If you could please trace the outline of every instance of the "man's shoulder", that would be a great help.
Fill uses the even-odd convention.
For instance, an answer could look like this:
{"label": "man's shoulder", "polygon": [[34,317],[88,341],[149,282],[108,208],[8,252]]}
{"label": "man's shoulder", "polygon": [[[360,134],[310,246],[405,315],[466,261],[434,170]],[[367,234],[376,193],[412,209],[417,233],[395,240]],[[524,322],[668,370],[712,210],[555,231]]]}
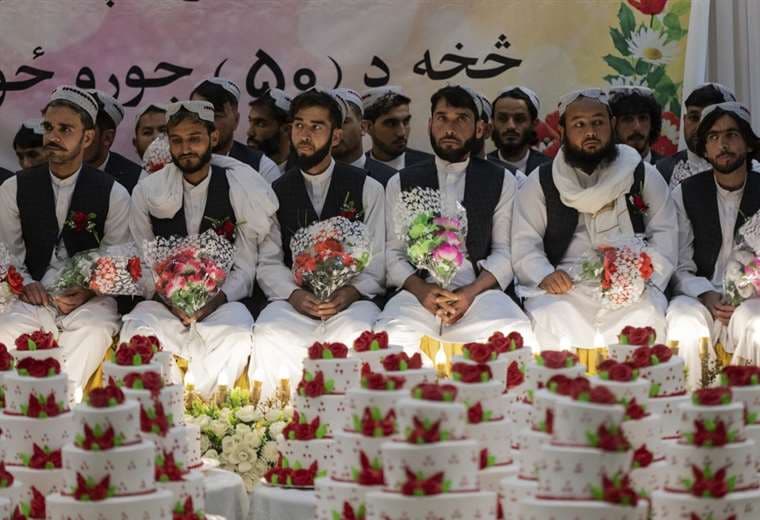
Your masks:
{"label": "man's shoulder", "polygon": [[143,168],[139,164],[116,152],[110,152],[109,160],[106,166],[105,171],[109,173],[135,173],[139,174]]}
{"label": "man's shoulder", "polygon": [[411,148],[407,148],[405,154],[405,166],[410,166],[434,157],[432,154]]}
{"label": "man's shoulder", "polygon": [[369,174],[373,178],[383,185],[385,185],[390,178],[398,172],[395,169],[370,157],[367,157],[365,163],[364,168]]}

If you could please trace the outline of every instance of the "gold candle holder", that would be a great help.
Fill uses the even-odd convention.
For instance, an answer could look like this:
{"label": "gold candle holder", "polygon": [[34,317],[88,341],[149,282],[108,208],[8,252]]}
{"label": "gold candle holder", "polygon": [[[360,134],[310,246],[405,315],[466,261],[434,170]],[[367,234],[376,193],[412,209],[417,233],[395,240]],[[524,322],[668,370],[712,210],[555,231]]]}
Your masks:
{"label": "gold candle holder", "polygon": [[443,345],[441,345],[435,356],[434,361],[437,379],[445,379],[447,376],[448,378],[449,370],[447,357]]}
{"label": "gold candle holder", "polygon": [[249,397],[251,404],[255,407],[260,402],[261,398],[262,389],[263,383],[263,374],[261,369],[257,368],[254,372],[252,379],[249,382]]}
{"label": "gold candle holder", "polygon": [[228,395],[228,386],[225,384],[218,384],[215,396],[215,401],[217,406],[223,407]]}
{"label": "gold candle holder", "polygon": [[290,395],[290,382],[289,378],[284,378],[279,381],[278,387],[279,399],[283,407],[289,403]]}

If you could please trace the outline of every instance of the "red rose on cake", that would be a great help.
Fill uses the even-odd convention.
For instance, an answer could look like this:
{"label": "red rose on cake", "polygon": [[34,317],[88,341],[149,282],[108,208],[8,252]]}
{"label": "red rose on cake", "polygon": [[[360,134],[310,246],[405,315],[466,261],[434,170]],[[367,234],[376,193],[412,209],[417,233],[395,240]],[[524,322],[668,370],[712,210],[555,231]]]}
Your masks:
{"label": "red rose on cake", "polygon": [[91,479],[87,479],[79,473],[76,474],[77,485],[73,493],[75,499],[79,501],[100,501],[113,496],[115,491],[114,487],[110,485],[110,475],[107,475],[97,483]]}
{"label": "red rose on cake", "polygon": [[361,370],[360,384],[362,388],[373,390],[390,390],[388,391],[398,390],[402,388],[405,382],[405,378],[398,376],[393,376],[372,372],[372,371],[368,363],[364,363]]}
{"label": "red rose on cake", "polygon": [[490,381],[492,378],[492,373],[490,367],[486,364],[480,364],[474,365],[466,363],[458,362],[453,364],[451,368],[452,372],[452,378],[454,381],[466,383],[481,383]]}
{"label": "red rose on cake", "polygon": [[717,498],[721,498],[733,490],[734,484],[726,480],[728,467],[724,467],[718,470],[713,473],[708,467],[702,469],[692,464],[693,483],[690,491],[695,497]]}
{"label": "red rose on cake", "polygon": [[555,369],[570,368],[576,365],[578,361],[578,359],[576,355],[568,351],[549,351],[544,351],[535,356],[535,361],[539,366],[543,366],[550,369]]}
{"label": "red rose on cake", "polygon": [[732,399],[732,393],[730,387],[718,387],[714,388],[706,388],[695,391],[692,396],[692,400],[694,404],[704,406],[718,406],[731,403]]}
{"label": "red rose on cake", "polygon": [[314,481],[318,473],[318,464],[315,460],[308,468],[294,469],[291,476],[291,485],[301,487],[314,486]]}
{"label": "red rose on cake", "polygon": [[358,425],[355,424],[355,430],[361,432],[364,436],[371,437],[386,437],[391,435],[395,432],[396,422],[395,410],[389,410],[383,418],[378,409],[372,409],[366,407],[360,420]]}
{"label": "red rose on cake", "polygon": [[309,359],[315,360],[318,359],[327,359],[346,358],[348,353],[348,347],[342,343],[328,343],[314,342],[308,349],[308,353]]}
{"label": "red rose on cake", "polygon": [[407,481],[403,483],[401,490],[402,494],[408,496],[427,496],[439,494],[449,489],[450,483],[444,480],[444,473],[440,472],[426,478],[420,474],[416,474],[408,468],[405,469]]}
{"label": "red rose on cake", "polygon": [[672,351],[669,347],[659,344],[652,347],[644,346],[640,346],[632,353],[627,361],[632,367],[637,369],[656,365],[668,362],[672,356]]}
{"label": "red rose on cake", "polygon": [[12,486],[14,482],[14,476],[9,472],[5,468],[4,462],[0,461],[0,488],[4,489]]}
{"label": "red rose on cake", "polygon": [[572,398],[577,401],[588,402],[596,404],[612,405],[617,403],[617,400],[614,394],[605,386],[596,386],[589,389],[583,388],[580,386],[573,389]]}
{"label": "red rose on cake", "polygon": [[169,429],[171,416],[167,417],[164,410],[163,405],[157,398],[154,402],[154,408],[147,410],[142,405],[140,411],[140,415],[141,431],[160,435],[165,436]]}
{"label": "red rose on cake", "polygon": [[382,350],[388,348],[388,336],[387,332],[383,331],[375,333],[371,331],[364,331],[353,343],[353,347],[356,352],[362,352]]}
{"label": "red rose on cake", "polygon": [[291,421],[283,430],[282,433],[285,439],[292,440],[306,441],[316,439],[325,438],[327,431],[326,425],[320,424],[320,419],[317,415],[311,422],[308,422],[305,416],[301,416],[296,410]]}
{"label": "red rose on cake", "polygon": [[455,400],[457,393],[457,388],[453,385],[449,384],[427,383],[420,383],[412,389],[412,397],[423,400],[438,401],[452,402]]}
{"label": "red rose on cake", "polygon": [[597,372],[600,378],[604,380],[609,380],[619,382],[628,382],[635,381],[638,377],[638,370],[632,366],[632,364],[628,362],[622,362],[622,363],[612,359],[606,359],[597,366]]}
{"label": "red rose on cake", "polygon": [[495,360],[497,358],[498,352],[494,350],[494,347],[488,344],[472,342],[473,343],[466,343],[463,347],[463,355],[465,359],[478,363],[484,363]]}
{"label": "red rose on cake", "polygon": [[724,386],[752,386],[760,384],[760,367],[754,366],[727,366],[723,368],[721,376],[721,384]]}
{"label": "red rose on cake", "polygon": [[360,451],[360,469],[354,479],[361,485],[364,486],[385,485],[382,462],[376,459],[371,461],[364,451]]}
{"label": "red rose on cake", "polygon": [[435,423],[429,424],[415,416],[413,419],[413,426],[406,438],[407,442],[414,444],[426,444],[438,442],[448,439],[447,438],[446,434],[440,431],[441,420],[436,421]]}
{"label": "red rose on cake", "polygon": [[61,449],[55,450],[51,450],[45,447],[41,447],[36,444],[33,444],[33,452],[30,458],[27,461],[24,455],[24,464],[31,469],[60,469],[62,466],[62,456]]}
{"label": "red rose on cake", "polygon": [[11,520],[27,520],[36,519],[45,520],[46,518],[46,505],[44,495],[35,487],[31,485],[32,499],[29,503],[21,503],[15,507]]}
{"label": "red rose on cake", "polygon": [[7,371],[12,369],[14,364],[13,358],[9,352],[4,344],[0,343],[0,371]]}
{"label": "red rose on cake", "polygon": [[139,343],[135,346],[125,343],[121,343],[115,353],[113,359],[116,364],[123,366],[139,366],[150,363],[154,353],[151,347],[144,343]]}
{"label": "red rose on cake", "polygon": [[507,388],[510,389],[514,388],[522,384],[525,378],[523,369],[519,365],[516,360],[511,362],[507,369]]}
{"label": "red rose on cake", "polygon": [[633,469],[641,468],[645,468],[649,466],[654,460],[654,455],[647,449],[644,444],[634,451],[633,458]]}
{"label": "red rose on cake", "polygon": [[625,326],[622,330],[618,337],[619,342],[624,345],[639,345],[637,346],[653,345],[656,339],[656,331],[651,327],[640,327],[640,328],[629,326]]}
{"label": "red rose on cake", "polygon": [[201,512],[196,512],[194,509],[193,501],[191,496],[187,496],[183,504],[177,503],[172,513],[172,520],[203,520],[206,516]]}
{"label": "red rose on cake", "polygon": [[334,388],[334,383],[331,379],[325,382],[323,371],[317,371],[315,375],[314,375],[304,369],[302,378],[297,387],[297,393],[302,396],[313,398],[319,397],[325,394],[331,393]]}
{"label": "red rose on cake", "polygon": [[621,476],[617,475],[611,479],[604,473],[602,480],[602,494],[601,498],[606,502],[616,504],[620,504],[626,506],[635,507],[638,502],[638,494],[632,489],[628,475]]}
{"label": "red rose on cake", "polygon": [[388,371],[403,371],[422,368],[422,361],[421,354],[418,352],[410,357],[404,352],[396,354],[390,354],[382,358],[382,364],[384,369]]}
{"label": "red rose on cake", "polygon": [[570,396],[577,395],[584,391],[589,391],[591,388],[591,384],[589,380],[584,377],[580,376],[574,378],[570,378],[562,374],[558,374],[551,377],[546,383],[546,387],[549,391],[565,396]]}
{"label": "red rose on cake", "polygon": [[524,340],[520,333],[516,332],[511,332],[505,336],[502,332],[497,331],[488,338],[488,344],[498,353],[502,353],[511,352],[523,348],[524,344]]}
{"label": "red rose on cake", "polygon": [[155,479],[157,482],[178,481],[183,480],[183,472],[180,466],[176,464],[173,452],[169,451],[164,451],[156,458],[155,471]]}
{"label": "red rose on cake", "polygon": [[136,350],[138,353],[149,352],[154,353],[161,351],[161,346],[157,336],[150,336],[134,335],[129,342],[129,346]]}
{"label": "red rose on cake", "polygon": [[624,420],[639,420],[647,416],[645,408],[638,403],[637,403],[636,399],[633,399],[626,404],[626,409],[625,413]]}
{"label": "red rose on cake", "polygon": [[98,408],[113,407],[121,404],[124,402],[125,398],[124,394],[114,381],[113,378],[109,378],[109,383],[106,387],[102,388],[93,389],[88,396],[88,404],[93,407]]}
{"label": "red rose on cake", "polygon": [[621,429],[616,427],[603,424],[598,427],[596,434],[589,434],[590,444],[604,451],[617,452],[626,451],[630,449],[630,444]]}
{"label": "red rose on cake", "polygon": [[28,334],[21,334],[15,341],[16,349],[22,351],[32,351],[53,349],[59,347],[51,332],[46,332],[42,330],[38,330]]}
{"label": "red rose on cake", "polygon": [[19,375],[40,378],[51,377],[60,374],[61,370],[60,364],[55,358],[47,358],[43,360],[39,360],[32,358],[25,358],[16,364],[16,368]]}
{"label": "red rose on cake", "polygon": [[123,442],[123,435],[116,435],[113,426],[109,426],[104,432],[98,424],[94,430],[85,422],[84,429],[84,435],[78,434],[74,444],[80,448],[86,450],[105,450],[120,446]]}

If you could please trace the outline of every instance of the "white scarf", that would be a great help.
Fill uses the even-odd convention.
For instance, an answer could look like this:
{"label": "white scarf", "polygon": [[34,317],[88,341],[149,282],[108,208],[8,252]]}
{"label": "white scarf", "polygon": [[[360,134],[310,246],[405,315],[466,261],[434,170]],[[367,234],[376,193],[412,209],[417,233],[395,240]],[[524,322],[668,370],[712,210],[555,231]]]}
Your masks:
{"label": "white scarf", "polygon": [[[244,215],[254,215],[261,218],[245,219],[245,225],[250,228],[260,237],[266,236],[270,228],[269,216],[278,209],[271,197],[266,196],[271,189],[269,183],[250,166],[228,156],[212,154],[211,164],[225,169],[230,185],[230,198],[236,208]],[[172,218],[179,210],[183,202],[183,174],[172,161],[160,170],[141,181],[145,184],[146,203],[150,214],[157,218],[164,219]]]}

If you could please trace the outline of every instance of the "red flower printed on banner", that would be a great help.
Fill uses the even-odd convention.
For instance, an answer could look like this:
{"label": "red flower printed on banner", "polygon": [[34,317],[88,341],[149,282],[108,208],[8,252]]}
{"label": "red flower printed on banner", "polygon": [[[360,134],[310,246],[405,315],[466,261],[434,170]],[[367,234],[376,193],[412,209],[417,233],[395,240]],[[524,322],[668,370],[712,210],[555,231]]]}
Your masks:
{"label": "red flower printed on banner", "polygon": [[413,426],[408,433],[406,438],[407,442],[414,444],[428,444],[441,441],[447,439],[447,435],[440,431],[441,420],[431,423],[432,422],[422,420],[415,416],[413,419]]}
{"label": "red flower printed on banner", "polygon": [[490,367],[486,364],[480,364],[474,365],[462,362],[458,362],[453,364],[451,368],[452,372],[452,380],[465,383],[478,383],[487,382],[491,380],[493,376]]}
{"label": "red flower printed on banner", "polygon": [[170,428],[170,420],[165,413],[163,405],[157,398],[154,402],[154,408],[152,409],[146,410],[144,406],[141,406],[140,415],[141,431],[148,433],[158,434],[164,437]]}
{"label": "red flower printed on banner", "polygon": [[331,379],[325,382],[323,371],[318,371],[314,375],[304,369],[302,378],[297,387],[297,393],[302,396],[313,398],[319,397],[332,392],[334,388],[334,383]]}
{"label": "red flower printed on banner", "polygon": [[507,388],[510,389],[514,388],[522,384],[525,378],[523,369],[520,366],[516,361],[512,361],[507,369]]}
{"label": "red flower printed on banner", "polygon": [[421,354],[418,352],[409,357],[404,351],[397,354],[390,354],[382,358],[382,362],[383,368],[387,371],[402,371],[418,369],[422,369],[422,361]]}
{"label": "red flower printed on banner", "polygon": [[760,367],[754,366],[738,366],[732,365],[723,368],[721,376],[721,384],[724,386],[752,386],[760,384]]}
{"label": "red flower printed on banner", "polygon": [[135,282],[141,279],[142,275],[141,263],[139,257],[131,257],[127,263],[127,270],[131,278]]}
{"label": "red flower printed on banner", "polygon": [[156,458],[155,471],[155,480],[158,482],[166,482],[170,481],[174,482],[183,480],[183,472],[181,466],[176,463],[173,452],[164,450],[163,453]]}
{"label": "red flower printed on banner", "polygon": [[628,3],[633,7],[640,11],[642,14],[650,16],[660,14],[664,10],[667,0],[628,0]]}
{"label": "red flower printed on banner", "polygon": [[204,513],[200,512],[195,512],[192,498],[191,496],[187,496],[184,503],[176,505],[172,513],[172,520],[203,520],[205,517]]}
{"label": "red flower printed on banner", "polygon": [[353,347],[356,352],[362,352],[383,350],[388,348],[388,334],[384,331],[377,332],[365,331],[353,342]]}
{"label": "red flower printed on banner", "polygon": [[694,496],[708,498],[722,498],[734,489],[736,478],[734,477],[727,478],[727,472],[728,466],[721,468],[714,473],[708,465],[701,469],[695,465],[692,465],[692,471],[693,479],[685,479],[684,483]]}
{"label": "red flower printed on banner", "polygon": [[106,475],[97,483],[92,478],[86,478],[79,473],[76,476],[77,485],[73,492],[74,498],[79,501],[101,501],[113,496],[115,491],[110,484],[110,475]]}
{"label": "red flower printed on banner", "polygon": [[364,451],[360,451],[359,458],[360,468],[354,472],[354,480],[362,486],[366,486],[385,485],[382,461],[379,459],[373,459],[372,462]]}
{"label": "red flower printed on banner", "polygon": [[156,372],[150,371],[141,373],[137,372],[131,372],[124,377],[124,383],[127,388],[138,390],[148,390],[151,392],[151,396],[155,399],[159,396],[160,392],[163,387],[163,381],[160,374]]}
{"label": "red flower printed on banner", "polygon": [[61,449],[56,450],[52,450],[38,446],[37,444],[33,444],[33,452],[30,457],[26,454],[22,454],[22,460],[25,466],[29,467],[31,469],[60,469],[62,466],[62,458]]}
{"label": "red flower printed on banner", "polygon": [[498,354],[498,353],[491,344],[487,344],[474,342],[464,344],[463,349],[463,357],[468,360],[478,363],[485,363],[496,359]]}
{"label": "red flower printed on banner", "polygon": [[295,440],[304,441],[324,438],[327,432],[327,428],[325,424],[320,424],[320,420],[319,416],[314,417],[311,422],[308,422],[305,416],[301,415],[296,411],[293,415],[291,422],[284,428],[282,432],[285,438],[289,440]]}
{"label": "red flower printed on banner", "polygon": [[654,328],[650,327],[640,327],[640,328],[629,326],[625,326],[622,330],[618,337],[621,344],[628,345],[636,345],[641,346],[654,344],[656,337],[656,332]]}
{"label": "red flower printed on banner", "polygon": [[24,283],[23,276],[19,273],[15,267],[11,265],[7,268],[4,280],[7,283],[10,290],[16,296],[20,295],[23,291]]}
{"label": "red flower printed on banner", "polygon": [[124,394],[114,381],[113,378],[109,378],[109,382],[106,387],[93,389],[88,396],[88,404],[93,407],[98,408],[114,407],[123,403],[125,399]]}
{"label": "red flower printed on banner", "polygon": [[360,420],[360,424],[355,429],[361,432],[363,436],[372,437],[387,437],[391,435],[395,432],[396,424],[396,417],[394,409],[389,410],[383,418],[379,409],[366,407]]}
{"label": "red flower printed on banner", "polygon": [[51,332],[46,332],[42,330],[37,330],[29,334],[21,334],[15,341],[16,349],[22,351],[32,351],[53,349],[59,347]]}
{"label": "red flower printed on banner", "polygon": [[551,369],[555,369],[570,368],[576,365],[578,361],[578,359],[576,355],[568,351],[554,351],[546,350],[535,356],[535,360],[538,365]]}
{"label": "red flower printed on banner", "polygon": [[445,491],[450,487],[450,483],[444,480],[444,473],[440,472],[426,478],[420,473],[416,474],[408,468],[405,469],[407,480],[402,484],[401,493],[407,496],[427,496],[439,494]]}
{"label": "red flower printed on banner", "polygon": [[654,460],[654,454],[647,449],[646,445],[643,445],[634,451],[633,458],[633,469],[641,468],[645,468],[649,466]]}
{"label": "red flower printed on banner", "polygon": [[433,383],[420,383],[412,389],[412,397],[419,399],[434,401],[454,402],[457,394],[457,389],[454,385]]}
{"label": "red flower printed on banner", "polygon": [[732,393],[730,387],[718,387],[714,388],[699,389],[692,394],[692,400],[694,404],[704,406],[718,406],[728,404],[732,402]]}
{"label": "red flower printed on banner", "polygon": [[386,390],[390,391],[402,389],[405,382],[405,378],[401,376],[386,376],[380,373],[373,372],[368,363],[364,363],[361,370],[360,383],[362,388],[374,390]]}
{"label": "red flower printed on banner", "polygon": [[31,486],[32,500],[28,503],[22,503],[16,506],[12,515],[11,520],[46,520],[46,504],[44,495],[35,487]]}
{"label": "red flower printed on banner", "polygon": [[315,360],[318,359],[339,359],[346,358],[348,353],[348,347],[342,343],[328,343],[314,342],[308,349],[308,353],[309,359]]}
{"label": "red flower printed on banner", "polygon": [[5,468],[5,464],[0,460],[0,489],[4,489],[9,487],[13,485],[14,481],[14,476],[9,472]]}

